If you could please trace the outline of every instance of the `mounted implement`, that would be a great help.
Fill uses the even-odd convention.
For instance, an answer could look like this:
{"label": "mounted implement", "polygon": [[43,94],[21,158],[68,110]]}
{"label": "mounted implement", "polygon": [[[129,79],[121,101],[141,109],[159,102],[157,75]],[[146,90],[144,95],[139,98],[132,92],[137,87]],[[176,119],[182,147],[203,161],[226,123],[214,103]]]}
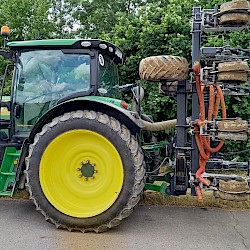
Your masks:
{"label": "mounted implement", "polygon": [[[216,32],[244,29],[248,24],[234,19],[232,12],[248,14],[249,6],[240,9],[221,6],[221,10],[218,6],[213,10],[203,10],[199,7],[194,7],[193,24],[193,69],[189,80],[189,65],[185,58],[174,56],[161,56],[146,58],[140,62],[140,75],[143,80],[160,83],[161,93],[177,97],[177,119],[153,123],[152,116],[143,113],[141,106],[144,91],[140,84],[119,85],[117,65],[123,63],[124,55],[118,47],[106,41],[86,39],[21,41],[7,43],[8,50],[0,51],[1,55],[12,61],[8,67],[14,67],[11,96],[1,98],[0,143],[1,162],[0,173],[0,195],[12,196],[16,189],[27,188],[36,207],[46,218],[58,228],[65,228],[69,230],[103,232],[117,225],[132,212],[139,200],[144,188],[158,191],[165,194],[178,195],[186,194],[188,188],[202,201],[202,188],[205,186],[218,192],[222,199],[248,193],[248,177],[220,174],[206,173],[205,169],[225,166],[230,167],[231,163],[216,156],[226,139],[239,140],[246,140],[249,134],[248,121],[227,117],[223,93],[236,92],[248,78],[248,64],[249,50],[226,47],[202,47],[201,34],[208,32]],[[176,127],[176,133],[170,142],[158,142],[153,132]],[[123,91],[132,91],[133,97],[131,105],[121,100]],[[159,170],[166,162],[171,169],[167,172],[159,175]],[[188,118],[187,111],[190,95],[192,102],[192,116]],[[160,152],[161,148],[167,149],[163,161]],[[234,163],[250,169],[249,163]],[[3,35],[8,36],[8,31],[4,29]],[[242,88],[244,93],[248,94],[246,88]],[[222,116],[218,117],[220,106]],[[161,186],[154,182],[160,180]]]}

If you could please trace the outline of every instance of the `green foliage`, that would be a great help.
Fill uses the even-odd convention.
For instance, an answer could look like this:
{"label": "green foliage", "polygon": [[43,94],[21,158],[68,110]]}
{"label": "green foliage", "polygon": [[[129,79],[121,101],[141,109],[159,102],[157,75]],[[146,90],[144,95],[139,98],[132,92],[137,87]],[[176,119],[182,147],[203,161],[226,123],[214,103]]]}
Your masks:
{"label": "green foliage", "polygon": [[72,16],[77,22],[79,26],[77,32],[79,36],[86,38],[99,38],[102,33],[110,33],[114,27],[117,22],[118,18],[117,14],[121,13],[127,15],[131,13],[137,8],[142,5],[149,1],[133,0],[115,0],[117,1],[109,0],[104,1],[100,0],[91,0],[93,1],[85,0],[64,0],[64,3],[70,5],[70,9]]}
{"label": "green foliage", "polygon": [[[0,0],[0,25],[2,26],[7,24],[11,29],[10,40],[26,40],[38,38],[52,38],[56,26],[52,21],[48,19],[49,12],[50,6],[51,6],[47,0],[24,0],[20,1],[16,0]],[[11,89],[12,67],[8,72],[7,77],[5,80],[5,85],[4,94],[10,94]],[[5,60],[0,60],[0,74],[3,76],[6,65],[11,63]],[[2,36],[0,39],[0,43],[3,47],[4,44]]]}
{"label": "green foliage", "polygon": [[48,18],[49,11],[50,5],[47,0],[24,0],[20,1],[14,0],[1,0],[0,10],[1,14],[0,17],[0,21],[1,25],[7,24],[11,29],[11,40],[23,40],[34,39],[38,35],[42,38],[47,38],[53,36],[52,31],[53,33],[55,27],[53,23]]}

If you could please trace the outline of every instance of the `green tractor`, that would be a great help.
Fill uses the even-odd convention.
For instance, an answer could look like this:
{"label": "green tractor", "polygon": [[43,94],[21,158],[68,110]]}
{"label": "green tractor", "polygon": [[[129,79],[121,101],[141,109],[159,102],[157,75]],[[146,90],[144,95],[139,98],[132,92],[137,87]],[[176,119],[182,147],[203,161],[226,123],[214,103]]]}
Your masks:
{"label": "green tractor", "polygon": [[13,61],[14,69],[11,93],[10,99],[2,98],[1,107],[1,149],[0,196],[12,196],[16,187],[23,188],[24,182],[37,209],[43,214],[46,220],[51,222],[59,228],[74,230],[102,232],[118,224],[132,212],[133,208],[138,202],[144,187],[145,162],[138,137],[141,125],[140,120],[132,115],[127,104],[119,99],[123,87],[119,87],[119,81],[117,65],[123,62],[123,53],[113,44],[99,40],[76,40],[42,40],[11,42],[7,44],[9,50],[0,52],[5,57]]}
{"label": "green tractor", "polygon": [[[70,231],[95,232],[103,232],[117,225],[131,214],[145,188],[169,195],[185,195],[188,189],[202,201],[202,188],[211,189],[222,199],[246,198],[249,192],[250,161],[241,163],[225,161],[217,154],[226,139],[237,141],[247,140],[249,133],[249,122],[236,118],[227,118],[224,94],[249,95],[247,87],[240,88],[248,79],[249,66],[246,61],[250,54],[249,50],[226,46],[220,47],[202,47],[202,38],[204,33],[221,32],[233,30],[239,31],[248,26],[249,10],[249,2],[243,1],[245,5],[238,8],[226,5],[217,6],[214,10],[203,10],[199,7],[193,7],[192,40],[193,44],[192,55],[193,70],[190,70],[186,59],[178,56],[156,56],[143,59],[140,64],[140,76],[143,80],[159,83],[161,94],[177,97],[177,119],[153,123],[150,115],[143,114],[141,104],[144,92],[140,84],[128,84],[119,86],[118,65],[123,63],[124,55],[118,47],[106,41],[86,39],[42,40],[7,42],[8,49],[0,51],[1,55],[13,62],[6,67],[6,73],[10,65],[14,67],[12,84],[10,97],[3,96],[4,80],[2,84],[0,133],[0,196],[12,196],[17,189],[27,189],[38,211],[50,222],[58,228],[65,228]],[[176,132],[170,141],[157,142],[152,132],[165,130],[176,127]],[[233,169],[232,165],[248,171],[248,177],[235,175],[213,174],[211,170]],[[130,90],[134,94],[131,106],[122,100],[121,92]],[[170,169],[159,175],[159,170],[166,164]],[[165,154],[162,161],[159,150],[165,148]],[[8,27],[1,30],[4,36],[8,35]],[[189,118],[187,110],[192,105],[192,113]],[[240,13],[236,21],[233,12]],[[188,81],[189,71],[192,77]],[[220,105],[222,110],[218,117]],[[227,17],[225,25],[223,19]]]}

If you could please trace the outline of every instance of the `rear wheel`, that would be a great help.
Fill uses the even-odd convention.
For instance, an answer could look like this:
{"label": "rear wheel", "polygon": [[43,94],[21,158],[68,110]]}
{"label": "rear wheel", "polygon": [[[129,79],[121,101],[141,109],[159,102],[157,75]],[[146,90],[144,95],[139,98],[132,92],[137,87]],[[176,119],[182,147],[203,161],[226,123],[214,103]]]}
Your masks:
{"label": "rear wheel", "polygon": [[30,197],[34,202],[38,211],[44,215],[46,220],[50,221],[59,228],[65,228],[71,230],[103,232],[117,225],[132,212],[133,208],[138,202],[144,186],[143,179],[145,172],[143,154],[136,139],[125,126],[121,124],[115,119],[104,114],[91,111],[77,111],[62,115],[43,127],[42,131],[35,136],[34,142],[29,149],[29,155],[26,159],[27,171],[27,185],[30,193]]}

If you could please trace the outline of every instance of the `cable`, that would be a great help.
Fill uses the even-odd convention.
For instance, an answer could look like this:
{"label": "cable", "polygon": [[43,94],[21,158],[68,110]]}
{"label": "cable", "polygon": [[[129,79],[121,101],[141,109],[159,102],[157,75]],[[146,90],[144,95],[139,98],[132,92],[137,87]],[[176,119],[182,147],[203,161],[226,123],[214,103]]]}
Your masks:
{"label": "cable", "polygon": [[165,157],[159,166],[154,170],[150,172],[146,172],[147,174],[151,174],[157,172],[162,166],[167,159],[169,159],[169,157]]}
{"label": "cable", "polygon": [[222,156],[228,156],[236,154],[240,154],[248,152],[250,152],[250,149],[246,149],[246,150],[239,151],[227,153],[218,153]]}

